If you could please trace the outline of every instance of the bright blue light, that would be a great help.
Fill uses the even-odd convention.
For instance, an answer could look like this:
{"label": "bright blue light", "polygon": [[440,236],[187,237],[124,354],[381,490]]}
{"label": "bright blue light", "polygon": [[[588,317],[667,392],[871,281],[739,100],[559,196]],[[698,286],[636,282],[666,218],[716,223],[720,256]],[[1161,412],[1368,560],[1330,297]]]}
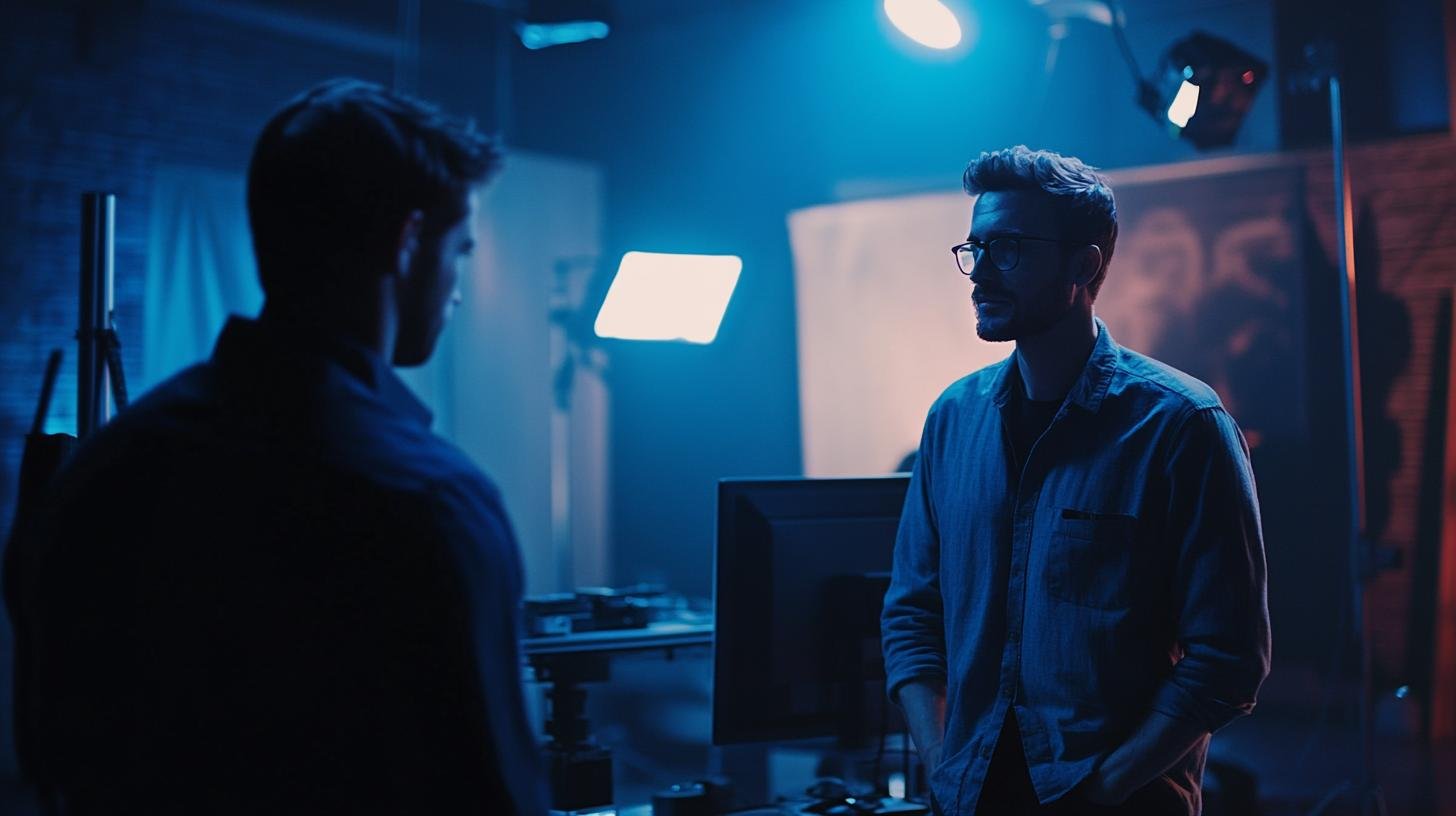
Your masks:
{"label": "bright blue light", "polygon": [[607,37],[610,29],[607,23],[600,21],[574,21],[570,22],[549,24],[519,24],[517,29],[520,40],[525,48],[535,50],[558,45],[569,44]]}
{"label": "bright blue light", "polygon": [[700,344],[710,344],[715,337],[742,269],[742,261],[738,256],[669,254],[632,251],[625,254],[595,322],[594,331],[599,337],[640,340],[678,340]]}
{"label": "bright blue light", "polygon": [[960,24],[952,10],[938,0],[884,0],[883,7],[886,15],[895,26],[908,37],[926,47],[938,50],[948,50],[960,44],[962,33]]}

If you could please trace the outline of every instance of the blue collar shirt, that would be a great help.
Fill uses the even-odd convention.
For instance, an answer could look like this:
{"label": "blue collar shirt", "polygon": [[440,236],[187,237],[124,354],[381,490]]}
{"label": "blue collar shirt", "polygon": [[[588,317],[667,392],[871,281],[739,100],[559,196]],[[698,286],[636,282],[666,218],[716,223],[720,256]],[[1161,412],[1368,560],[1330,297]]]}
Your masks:
{"label": "blue collar shirt", "polygon": [[[893,575],[881,618],[888,690],[893,698],[912,679],[946,684],[947,718],[941,763],[930,771],[930,788],[945,814],[973,814],[1005,717],[1016,716],[1031,780],[1041,802],[1051,802],[1075,788],[1154,711],[1197,723],[1210,734],[1253,708],[1257,691],[1269,668],[1270,640],[1259,510],[1246,442],[1210,387],[1164,364],[1118,346],[1098,319],[1098,336],[1084,370],[1016,474],[1008,441],[1014,389],[1021,387],[1014,356],[962,378],[945,390],[928,414],[896,542]],[[1208,745],[1207,736],[1153,784],[1167,787],[1189,815],[1199,813],[1202,772]]]}

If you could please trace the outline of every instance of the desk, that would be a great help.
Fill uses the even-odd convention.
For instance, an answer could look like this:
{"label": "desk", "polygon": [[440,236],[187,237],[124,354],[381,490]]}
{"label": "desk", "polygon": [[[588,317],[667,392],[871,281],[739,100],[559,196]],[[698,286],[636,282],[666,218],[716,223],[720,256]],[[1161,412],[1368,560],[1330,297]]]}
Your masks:
{"label": "desk", "polygon": [[538,658],[556,655],[579,654],[594,654],[607,655],[617,653],[702,646],[713,644],[713,623],[697,623],[661,622],[649,624],[646,628],[590,631],[523,639],[523,651],[532,665],[537,665]]}
{"label": "desk", "polygon": [[652,623],[643,628],[590,631],[523,639],[523,650],[538,682],[550,684],[546,694],[551,709],[544,729],[551,739],[546,748],[553,810],[568,811],[581,810],[613,801],[611,753],[591,739],[585,714],[586,690],[582,684],[609,680],[609,659],[616,654],[686,648],[712,645],[714,628],[711,622],[694,623],[674,621]]}

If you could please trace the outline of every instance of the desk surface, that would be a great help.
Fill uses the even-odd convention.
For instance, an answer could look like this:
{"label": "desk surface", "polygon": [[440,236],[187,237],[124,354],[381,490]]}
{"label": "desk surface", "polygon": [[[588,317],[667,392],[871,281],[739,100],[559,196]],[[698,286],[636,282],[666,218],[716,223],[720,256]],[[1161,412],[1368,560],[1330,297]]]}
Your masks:
{"label": "desk surface", "polygon": [[526,656],[593,652],[604,653],[625,652],[711,645],[713,641],[713,625],[709,623],[687,623],[666,622],[650,624],[647,628],[591,631],[523,639],[523,650]]}

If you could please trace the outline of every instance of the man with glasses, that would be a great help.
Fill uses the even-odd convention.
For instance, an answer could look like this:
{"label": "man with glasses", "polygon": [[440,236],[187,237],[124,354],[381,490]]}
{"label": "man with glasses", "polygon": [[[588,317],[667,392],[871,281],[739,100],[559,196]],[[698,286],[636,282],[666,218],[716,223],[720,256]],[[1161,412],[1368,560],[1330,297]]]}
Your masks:
{"label": "man with glasses", "polygon": [[1117,225],[1114,197],[1106,178],[1075,158],[1019,147],[983,154],[964,171],[964,188],[975,200],[968,239],[951,249],[969,281],[981,339],[1016,343],[1011,357],[953,383],[930,408],[895,548],[893,581],[885,599],[882,630],[889,693],[902,707],[925,767],[936,807],[945,814],[1198,814],[1210,733],[1251,710],[1269,664],[1270,643],[1259,513],[1246,443],[1214,391],[1191,376],[1117,345],[1092,309],[1116,245]]}

